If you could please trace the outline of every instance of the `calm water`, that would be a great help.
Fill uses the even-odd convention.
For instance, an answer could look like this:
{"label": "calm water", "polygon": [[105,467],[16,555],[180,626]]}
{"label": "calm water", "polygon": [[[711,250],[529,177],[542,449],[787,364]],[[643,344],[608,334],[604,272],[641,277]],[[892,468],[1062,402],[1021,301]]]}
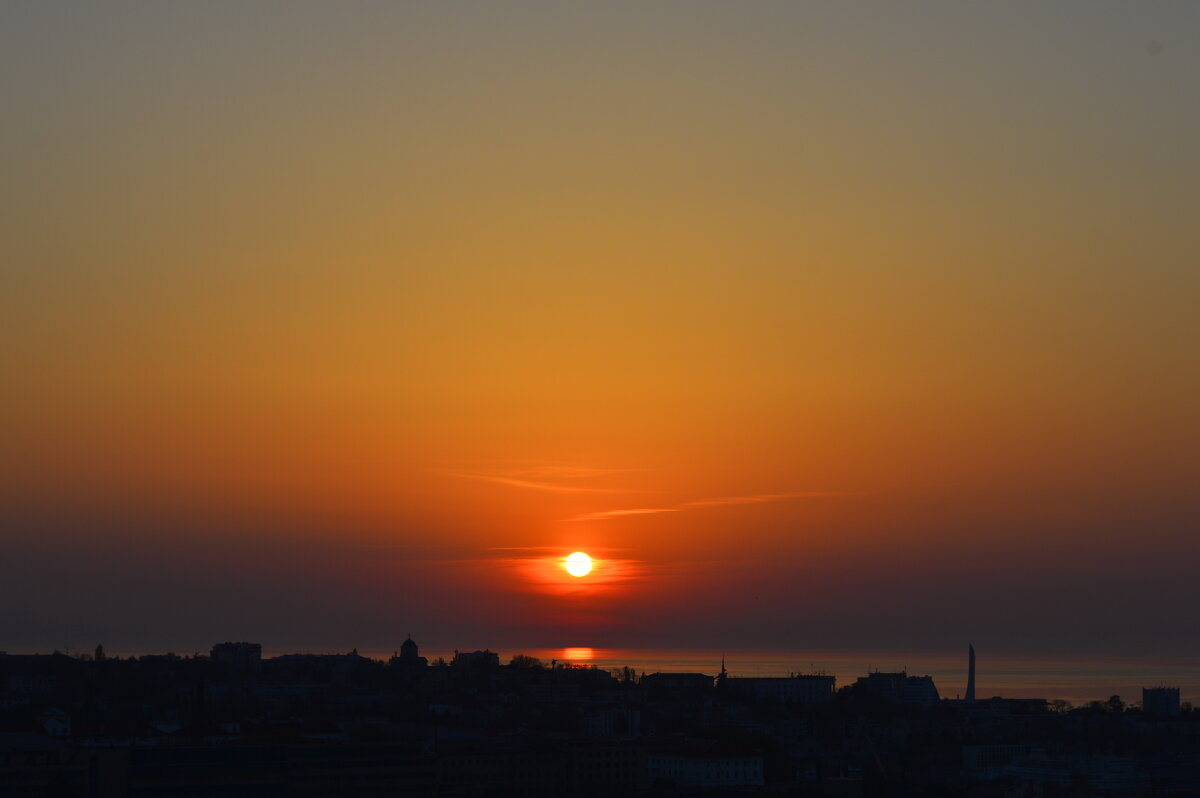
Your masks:
{"label": "calm water", "polygon": [[[1200,704],[1200,662],[1179,658],[1137,660],[1126,657],[1093,657],[1066,659],[993,656],[982,651],[977,652],[977,698],[989,697],[1066,699],[1075,703],[1106,699],[1116,693],[1128,702],[1140,702],[1142,686],[1180,686],[1183,700]],[[906,670],[913,675],[932,675],[942,697],[954,698],[965,692],[967,658],[965,649],[960,655],[873,653],[830,653],[759,651],[724,651],[727,670],[732,676],[782,676],[794,672],[822,671],[836,676],[839,687],[872,670]],[[626,665],[640,671],[697,671],[715,675],[719,671],[722,651],[710,650],[609,649],[581,648],[500,650],[502,662],[518,652],[544,659],[593,664],[602,669],[616,669]],[[451,658],[454,652],[422,651],[422,656]]]}

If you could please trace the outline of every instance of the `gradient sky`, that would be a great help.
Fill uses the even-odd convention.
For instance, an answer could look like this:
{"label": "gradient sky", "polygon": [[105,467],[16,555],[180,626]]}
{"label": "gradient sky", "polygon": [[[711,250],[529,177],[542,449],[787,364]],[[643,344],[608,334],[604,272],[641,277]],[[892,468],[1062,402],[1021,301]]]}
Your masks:
{"label": "gradient sky", "polygon": [[[1200,654],[1194,623],[1200,588],[1200,4],[1183,2],[1030,3],[5,3],[0,6],[0,649],[204,650],[217,639],[255,639],[270,648],[394,648],[408,631],[431,647],[662,646],[958,651],[969,639],[994,651]],[[592,577],[571,581],[554,559],[581,548],[600,560]]]}

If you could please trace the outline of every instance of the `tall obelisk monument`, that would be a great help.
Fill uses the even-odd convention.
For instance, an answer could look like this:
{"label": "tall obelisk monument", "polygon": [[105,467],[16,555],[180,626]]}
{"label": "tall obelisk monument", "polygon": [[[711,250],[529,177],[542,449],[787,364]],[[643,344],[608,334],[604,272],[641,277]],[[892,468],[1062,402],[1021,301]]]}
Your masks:
{"label": "tall obelisk monument", "polygon": [[965,698],[967,702],[975,702],[975,678],[976,670],[975,651],[972,644],[969,643],[969,670]]}

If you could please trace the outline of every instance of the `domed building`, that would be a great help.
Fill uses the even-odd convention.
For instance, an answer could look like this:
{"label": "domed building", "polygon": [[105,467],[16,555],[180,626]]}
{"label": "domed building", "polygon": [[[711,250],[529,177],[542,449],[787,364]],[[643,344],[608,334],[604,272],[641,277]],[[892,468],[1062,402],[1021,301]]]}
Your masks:
{"label": "domed building", "polygon": [[428,662],[426,658],[419,656],[419,650],[418,646],[410,634],[405,641],[401,644],[400,649],[399,656],[392,659],[392,665],[408,669],[421,669],[427,667]]}

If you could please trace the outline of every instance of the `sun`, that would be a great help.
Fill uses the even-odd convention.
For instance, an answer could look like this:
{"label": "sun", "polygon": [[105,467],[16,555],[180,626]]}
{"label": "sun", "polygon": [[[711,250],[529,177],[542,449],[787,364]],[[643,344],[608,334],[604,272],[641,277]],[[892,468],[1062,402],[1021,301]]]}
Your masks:
{"label": "sun", "polygon": [[582,577],[588,574],[592,569],[593,564],[591,558],[586,553],[580,552],[574,552],[565,558],[564,566],[568,573],[575,577]]}

